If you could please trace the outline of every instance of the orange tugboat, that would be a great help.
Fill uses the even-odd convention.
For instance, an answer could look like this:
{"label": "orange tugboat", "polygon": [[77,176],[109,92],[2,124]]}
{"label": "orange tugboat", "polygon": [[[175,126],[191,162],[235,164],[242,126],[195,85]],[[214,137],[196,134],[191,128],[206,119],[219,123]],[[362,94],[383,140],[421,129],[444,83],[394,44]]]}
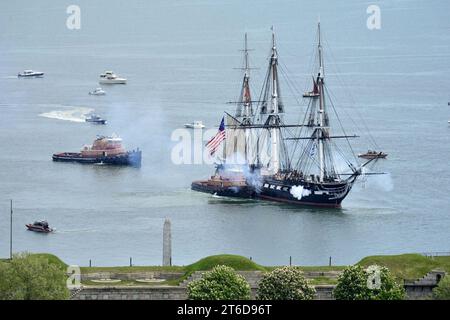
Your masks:
{"label": "orange tugboat", "polygon": [[84,146],[82,150],[78,153],[72,152],[66,152],[54,154],[52,157],[53,161],[70,162],[76,162],[88,164],[100,164],[123,165],[128,165],[138,167],[141,165],[141,151],[138,149],[131,151],[126,151],[122,145],[122,139],[116,136],[107,137],[103,136],[99,136],[91,146]]}
{"label": "orange tugboat", "polygon": [[219,196],[230,197],[251,198],[255,196],[254,186],[250,185],[248,179],[242,173],[238,172],[234,173],[226,170],[223,165],[218,165],[215,174],[207,180],[200,180],[192,182],[191,187],[192,190],[212,194]]}

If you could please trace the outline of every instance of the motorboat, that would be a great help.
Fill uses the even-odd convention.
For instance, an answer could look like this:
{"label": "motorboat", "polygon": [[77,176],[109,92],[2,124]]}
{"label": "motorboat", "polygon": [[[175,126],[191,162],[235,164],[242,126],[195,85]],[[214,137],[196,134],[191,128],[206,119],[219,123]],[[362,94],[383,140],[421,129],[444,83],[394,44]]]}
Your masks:
{"label": "motorboat", "polygon": [[360,158],[369,159],[375,159],[380,158],[384,159],[389,155],[383,152],[379,152],[371,150],[368,150],[368,152],[362,154],[358,154],[359,159]]}
{"label": "motorboat", "polygon": [[26,224],[26,226],[30,232],[31,231],[45,233],[49,233],[54,231],[54,229],[50,228],[47,221],[43,220],[41,221],[36,221],[32,224]]}
{"label": "motorboat", "polygon": [[23,72],[19,73],[18,72],[18,77],[30,78],[43,77],[44,75],[44,73],[42,72],[30,70],[24,70]]}
{"label": "motorboat", "polygon": [[205,125],[201,122],[203,121],[193,121],[195,122],[185,124],[184,126],[187,128],[196,129],[201,129],[205,128]]}
{"label": "motorboat", "polygon": [[104,71],[106,72],[100,75],[99,83],[102,84],[125,84],[127,83],[127,79],[126,78],[122,78],[118,76],[112,71]]}
{"label": "motorboat", "polygon": [[105,95],[106,93],[103,89],[99,87],[100,88],[96,88],[95,90],[89,92],[89,95],[94,95],[98,96],[101,95]]}
{"label": "motorboat", "polygon": [[84,120],[87,122],[93,123],[96,124],[103,124],[103,125],[107,124],[107,120],[105,119],[103,119],[99,116],[95,114],[91,114]]}

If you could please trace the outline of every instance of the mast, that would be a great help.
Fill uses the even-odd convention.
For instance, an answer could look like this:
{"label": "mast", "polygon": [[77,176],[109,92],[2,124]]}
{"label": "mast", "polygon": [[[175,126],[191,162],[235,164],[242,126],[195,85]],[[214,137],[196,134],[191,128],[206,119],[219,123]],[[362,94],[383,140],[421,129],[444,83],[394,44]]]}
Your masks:
{"label": "mast", "polygon": [[320,169],[319,178],[320,182],[324,181],[325,166],[324,151],[324,141],[325,133],[324,135],[325,125],[324,121],[325,111],[325,100],[323,87],[324,85],[324,73],[323,56],[321,40],[321,34],[320,21],[318,24],[318,43],[319,65],[319,70],[317,79],[317,83],[319,90],[319,128],[317,129],[317,133],[319,152],[319,165]]}
{"label": "mast", "polygon": [[[271,92],[271,107],[270,114],[268,118],[267,123],[271,125],[278,125],[280,121],[279,116],[279,112],[280,110],[279,105],[278,82],[278,74],[277,70],[278,64],[278,57],[276,47],[275,38],[275,34],[272,26],[272,52],[270,61],[270,65],[271,73],[270,71],[271,80],[270,78],[272,91]],[[271,168],[273,173],[277,173],[280,168],[279,149],[278,143],[279,137],[279,128],[275,127],[270,128],[271,136]]]}
{"label": "mast", "polygon": [[242,117],[242,124],[251,124],[253,116],[252,102],[251,98],[250,83],[250,70],[251,70],[249,62],[249,51],[247,43],[247,33],[245,33],[244,38],[244,49],[242,50],[244,53],[244,65],[242,68],[244,71],[241,93],[236,112],[236,117]]}
{"label": "mast", "polygon": [[[242,113],[243,119],[243,125],[250,125],[252,122],[253,114],[251,98],[250,85],[249,81],[250,79],[249,55],[248,51],[247,38],[247,33],[245,33],[244,42],[244,73],[242,94],[243,114]],[[244,157],[247,164],[249,163],[249,146],[250,134],[249,130],[245,130],[245,138]]]}

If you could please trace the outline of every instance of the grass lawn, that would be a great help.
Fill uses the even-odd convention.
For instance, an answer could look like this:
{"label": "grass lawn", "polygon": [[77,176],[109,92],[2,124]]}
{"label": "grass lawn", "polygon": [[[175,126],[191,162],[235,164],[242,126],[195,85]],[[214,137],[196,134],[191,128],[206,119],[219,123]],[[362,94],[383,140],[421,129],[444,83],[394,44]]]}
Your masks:
{"label": "grass lawn", "polygon": [[[176,272],[182,274],[178,279],[168,280],[163,282],[146,284],[133,281],[122,281],[113,286],[152,285],[177,285],[196,271],[205,271],[210,270],[217,265],[226,265],[240,271],[271,271],[277,267],[271,266],[262,266],[247,258],[241,256],[224,254],[207,257],[187,266],[173,266],[167,267],[157,266],[89,267],[81,267],[82,274],[103,272],[120,273],[147,272],[163,271],[161,272]],[[430,258],[417,254],[401,254],[403,255],[377,256],[369,256],[356,263],[364,267],[371,265],[378,265],[388,267],[398,282],[403,282],[403,279],[417,279],[422,277],[427,273],[435,269],[443,270],[450,274],[450,256],[446,256]],[[341,271],[346,267],[342,266],[299,266],[305,272],[312,272]],[[36,256],[47,258],[50,263],[58,265],[61,269],[66,269],[67,265],[56,256],[49,254],[37,253]],[[309,280],[311,284],[336,284],[336,279],[323,276],[319,276]],[[86,281],[85,284],[90,285],[102,285],[91,281]],[[8,263],[9,259],[2,259],[0,262]]]}
{"label": "grass lawn", "polygon": [[412,280],[420,278],[432,270],[437,269],[443,270],[450,274],[450,256],[435,257],[433,258],[423,256],[418,254],[402,254],[404,255],[380,256],[370,256],[363,259],[357,264],[366,267],[370,265],[378,265],[387,267],[396,278],[397,280],[410,279]]}

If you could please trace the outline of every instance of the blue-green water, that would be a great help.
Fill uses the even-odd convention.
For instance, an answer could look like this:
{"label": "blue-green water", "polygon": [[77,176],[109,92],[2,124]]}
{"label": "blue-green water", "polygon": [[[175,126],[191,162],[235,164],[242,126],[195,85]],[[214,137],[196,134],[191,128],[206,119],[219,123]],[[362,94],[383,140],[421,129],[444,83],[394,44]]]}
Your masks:
{"label": "blue-green water", "polygon": [[[335,264],[353,263],[365,255],[450,250],[449,158],[450,80],[450,26],[448,1],[375,1],[381,8],[382,30],[369,31],[366,26],[367,1],[236,1],[166,0],[144,1],[47,1],[2,1],[0,5],[0,213],[0,257],[9,255],[9,199],[14,198],[14,251],[52,252],[70,263],[86,265],[91,258],[96,265],[127,264],[130,256],[138,264],[160,264],[162,260],[162,228],[165,217],[172,220],[174,264],[186,264],[210,254],[232,253],[250,256],[259,263],[270,265],[287,263],[291,255],[295,264],[326,264],[331,255]],[[348,115],[359,121],[363,117],[372,134],[389,157],[375,168],[390,174],[357,184],[340,210],[300,208],[264,202],[229,201],[189,191],[190,182],[213,173],[213,167],[205,165],[173,165],[170,159],[172,131],[187,122],[202,120],[210,127],[219,123],[223,110],[234,111],[224,102],[236,99],[239,89],[241,57],[243,33],[248,31],[252,65],[260,68],[252,73],[253,92],[260,92],[270,47],[270,26],[275,25],[280,60],[301,93],[310,83],[309,68],[319,14],[326,41],[328,86],[336,95],[335,103],[346,125],[352,125]],[[59,151],[75,151],[99,134],[119,133],[130,148],[138,146],[143,150],[143,165],[140,169],[53,163],[50,154]],[[71,111],[93,109],[109,120],[109,126],[102,127],[44,117],[59,110],[67,118]],[[98,75],[109,68],[130,79],[126,86],[107,87],[105,97],[88,96],[87,92],[97,87]],[[55,234],[43,235],[26,231],[24,224],[40,218],[46,218],[57,230]],[[66,29],[66,7],[75,3],[81,7],[81,30]],[[303,111],[285,84],[283,90],[288,120]],[[43,79],[16,79],[16,73],[29,68],[47,72]],[[355,141],[355,151],[367,150],[367,140]]]}

